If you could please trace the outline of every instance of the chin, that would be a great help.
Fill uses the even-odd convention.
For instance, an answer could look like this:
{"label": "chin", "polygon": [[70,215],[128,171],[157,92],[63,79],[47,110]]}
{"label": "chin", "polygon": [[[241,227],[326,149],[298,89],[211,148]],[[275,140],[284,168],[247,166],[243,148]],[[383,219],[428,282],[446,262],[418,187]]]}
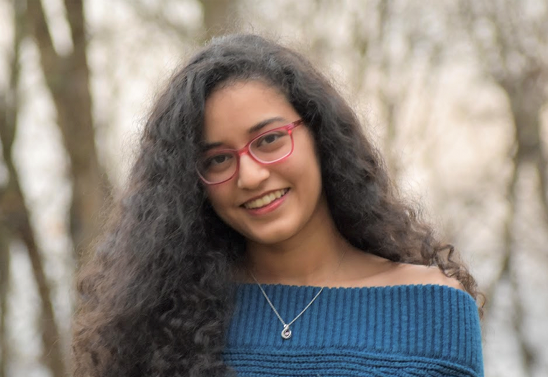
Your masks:
{"label": "chin", "polygon": [[290,238],[291,237],[290,235],[280,234],[267,234],[269,235],[262,234],[258,235],[258,234],[251,234],[249,235],[245,235],[246,238],[251,241],[259,244],[268,245],[274,245],[284,241]]}
{"label": "chin", "polygon": [[294,234],[294,228],[288,227],[284,227],[284,229],[273,229],[258,231],[252,231],[243,233],[246,238],[250,241],[265,245],[273,245],[287,240],[291,238]]}

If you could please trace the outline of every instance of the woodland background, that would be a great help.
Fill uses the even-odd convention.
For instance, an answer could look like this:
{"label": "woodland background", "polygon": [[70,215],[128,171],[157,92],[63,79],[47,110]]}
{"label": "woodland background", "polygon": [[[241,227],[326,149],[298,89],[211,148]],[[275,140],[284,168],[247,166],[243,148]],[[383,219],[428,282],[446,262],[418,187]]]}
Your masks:
{"label": "woodland background", "polygon": [[421,202],[442,235],[459,249],[488,298],[483,323],[486,376],[548,376],[548,164],[548,6],[545,0],[410,0],[406,1],[354,0],[0,0],[0,377],[13,376],[60,377],[69,374],[70,318],[73,308],[75,270],[86,257],[113,197],[122,186],[135,152],[136,141],[156,92],[161,88],[174,68],[215,34],[233,31],[250,31],[273,37],[304,52],[333,79],[361,116],[369,134],[385,154],[388,165],[408,199]]}

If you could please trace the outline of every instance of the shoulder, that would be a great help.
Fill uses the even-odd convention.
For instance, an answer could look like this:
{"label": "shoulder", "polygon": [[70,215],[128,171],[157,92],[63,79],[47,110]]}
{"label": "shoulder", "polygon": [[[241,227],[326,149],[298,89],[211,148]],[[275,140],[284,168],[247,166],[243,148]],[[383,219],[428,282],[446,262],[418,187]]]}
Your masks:
{"label": "shoulder", "polygon": [[463,286],[457,279],[446,276],[438,267],[400,263],[397,263],[389,273],[392,277],[392,280],[398,285],[438,285],[447,286],[461,290],[464,290]]}
{"label": "shoulder", "polygon": [[438,267],[396,262],[371,254],[362,252],[355,252],[347,260],[349,267],[343,271],[346,279],[345,286],[354,287],[388,286],[403,285],[436,285],[447,286],[461,290],[465,289],[458,280],[454,278],[447,277]]}

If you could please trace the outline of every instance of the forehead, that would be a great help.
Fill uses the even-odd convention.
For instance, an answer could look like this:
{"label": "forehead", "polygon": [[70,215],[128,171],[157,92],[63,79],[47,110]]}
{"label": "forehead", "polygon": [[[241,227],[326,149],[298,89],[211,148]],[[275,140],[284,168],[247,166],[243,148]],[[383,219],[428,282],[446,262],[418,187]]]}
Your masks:
{"label": "forehead", "polygon": [[272,127],[280,126],[296,120],[300,117],[282,93],[273,87],[259,81],[245,81],[232,83],[213,92],[206,102],[205,106],[204,129],[204,138],[206,142],[211,143],[219,142],[224,144],[237,143],[249,138],[249,129],[263,121],[273,118],[279,118],[279,120],[272,123]]}

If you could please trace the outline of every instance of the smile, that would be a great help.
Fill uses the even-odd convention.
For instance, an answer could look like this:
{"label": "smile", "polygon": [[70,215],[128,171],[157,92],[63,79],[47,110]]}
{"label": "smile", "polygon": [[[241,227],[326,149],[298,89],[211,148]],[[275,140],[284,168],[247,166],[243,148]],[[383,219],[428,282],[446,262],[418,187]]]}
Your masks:
{"label": "smile", "polygon": [[260,198],[244,203],[243,206],[247,209],[255,209],[263,207],[269,204],[285,195],[289,190],[290,189],[282,189],[267,194]]}

